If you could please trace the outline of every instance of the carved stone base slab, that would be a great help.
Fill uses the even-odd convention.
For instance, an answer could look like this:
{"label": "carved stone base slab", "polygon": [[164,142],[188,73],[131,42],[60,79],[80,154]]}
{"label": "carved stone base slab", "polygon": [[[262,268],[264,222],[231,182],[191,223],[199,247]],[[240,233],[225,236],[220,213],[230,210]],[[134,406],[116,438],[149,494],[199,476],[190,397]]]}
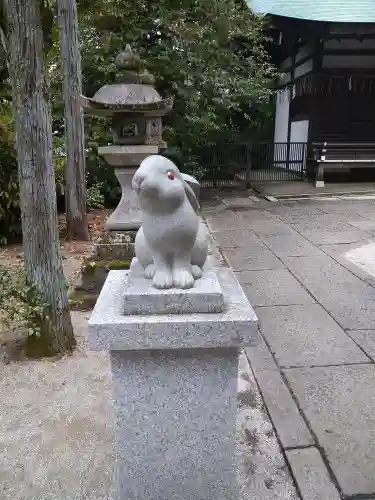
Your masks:
{"label": "carved stone base slab", "polygon": [[145,279],[143,275],[143,269],[136,258],[134,257],[130,270],[125,291],[123,296],[124,302],[123,312],[127,315],[173,314],[202,313],[220,313],[224,311],[224,295],[216,274],[208,262],[206,265],[204,273],[201,279],[196,281],[194,288],[186,290],[180,290],[175,288],[164,290],[157,289],[152,286],[152,280]]}

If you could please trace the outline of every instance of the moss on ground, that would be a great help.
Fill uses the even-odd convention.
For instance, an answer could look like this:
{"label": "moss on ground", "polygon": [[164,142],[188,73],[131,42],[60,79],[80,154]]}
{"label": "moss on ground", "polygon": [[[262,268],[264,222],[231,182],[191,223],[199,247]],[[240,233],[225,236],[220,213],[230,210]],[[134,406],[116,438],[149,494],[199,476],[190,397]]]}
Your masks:
{"label": "moss on ground", "polygon": [[83,262],[82,268],[82,272],[94,273],[96,268],[107,269],[108,271],[113,270],[125,270],[130,269],[131,259],[121,260],[110,260],[112,261],[104,260],[97,260],[96,261],[94,257],[90,257]]}
{"label": "moss on ground", "polygon": [[70,309],[74,311],[86,311],[90,310],[94,307],[98,297],[98,293],[91,293],[83,290],[75,289],[70,291],[68,296]]}

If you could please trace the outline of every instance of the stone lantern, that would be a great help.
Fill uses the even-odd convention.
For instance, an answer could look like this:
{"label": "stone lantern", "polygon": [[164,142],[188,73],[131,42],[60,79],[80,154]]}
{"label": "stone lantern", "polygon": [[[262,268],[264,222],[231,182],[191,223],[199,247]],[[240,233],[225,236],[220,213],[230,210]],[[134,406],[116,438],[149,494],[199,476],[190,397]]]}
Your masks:
{"label": "stone lantern", "polygon": [[99,148],[98,152],[106,161],[109,165],[115,167],[115,174],[121,185],[122,195],[119,204],[106,223],[106,229],[118,233],[125,231],[137,230],[141,224],[141,219],[137,199],[132,187],[132,177],[142,160],[150,155],[159,153],[167,147],[163,139],[162,117],[173,108],[173,98],[163,99],[154,87],[154,77],[144,69],[144,65],[138,55],[134,53],[128,44],[124,52],[119,53],[114,61],[117,68],[116,83],[104,86],[98,90],[92,98],[83,97],[83,106],[87,114],[111,117],[111,125],[113,137],[113,144]]}

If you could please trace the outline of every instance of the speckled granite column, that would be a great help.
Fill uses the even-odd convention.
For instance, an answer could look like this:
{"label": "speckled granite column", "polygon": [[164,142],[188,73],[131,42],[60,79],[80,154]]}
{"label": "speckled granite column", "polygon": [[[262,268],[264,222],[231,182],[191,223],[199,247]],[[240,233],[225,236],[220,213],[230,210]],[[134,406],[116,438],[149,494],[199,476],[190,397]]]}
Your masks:
{"label": "speckled granite column", "polygon": [[237,349],[192,350],[131,352],[116,351],[111,354],[117,424],[116,435],[118,462],[119,499],[175,500],[233,500],[237,498],[235,463],[235,434],[237,367]]}
{"label": "speckled granite column", "polygon": [[[137,276],[133,277],[126,271],[110,271],[89,323],[91,346],[95,349],[106,349],[110,351],[116,414],[116,439],[118,500],[235,500],[239,498],[236,478],[235,435],[238,351],[242,346],[253,344],[257,336],[257,319],[233,272],[226,268],[210,268],[192,290],[151,290],[146,293]],[[199,304],[200,312],[190,312],[194,304]],[[153,305],[163,312],[157,314],[152,312]]]}

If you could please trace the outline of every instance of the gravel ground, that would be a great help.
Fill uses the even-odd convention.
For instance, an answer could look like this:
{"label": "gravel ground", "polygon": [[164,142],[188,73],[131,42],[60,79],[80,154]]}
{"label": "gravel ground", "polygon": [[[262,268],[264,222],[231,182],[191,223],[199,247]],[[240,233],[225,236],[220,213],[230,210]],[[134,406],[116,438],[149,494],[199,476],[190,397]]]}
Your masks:
{"label": "gravel ground", "polygon": [[[79,347],[73,355],[57,361],[52,360],[16,362],[1,366],[0,393],[0,500],[108,500],[112,498],[113,438],[113,427],[114,417],[111,405],[111,381],[108,356],[104,353],[95,353],[87,350],[85,343],[87,313],[73,313]],[[264,412],[260,396],[245,356],[241,354],[239,375],[238,452],[238,474],[243,500],[297,500],[297,496],[270,423]]]}

